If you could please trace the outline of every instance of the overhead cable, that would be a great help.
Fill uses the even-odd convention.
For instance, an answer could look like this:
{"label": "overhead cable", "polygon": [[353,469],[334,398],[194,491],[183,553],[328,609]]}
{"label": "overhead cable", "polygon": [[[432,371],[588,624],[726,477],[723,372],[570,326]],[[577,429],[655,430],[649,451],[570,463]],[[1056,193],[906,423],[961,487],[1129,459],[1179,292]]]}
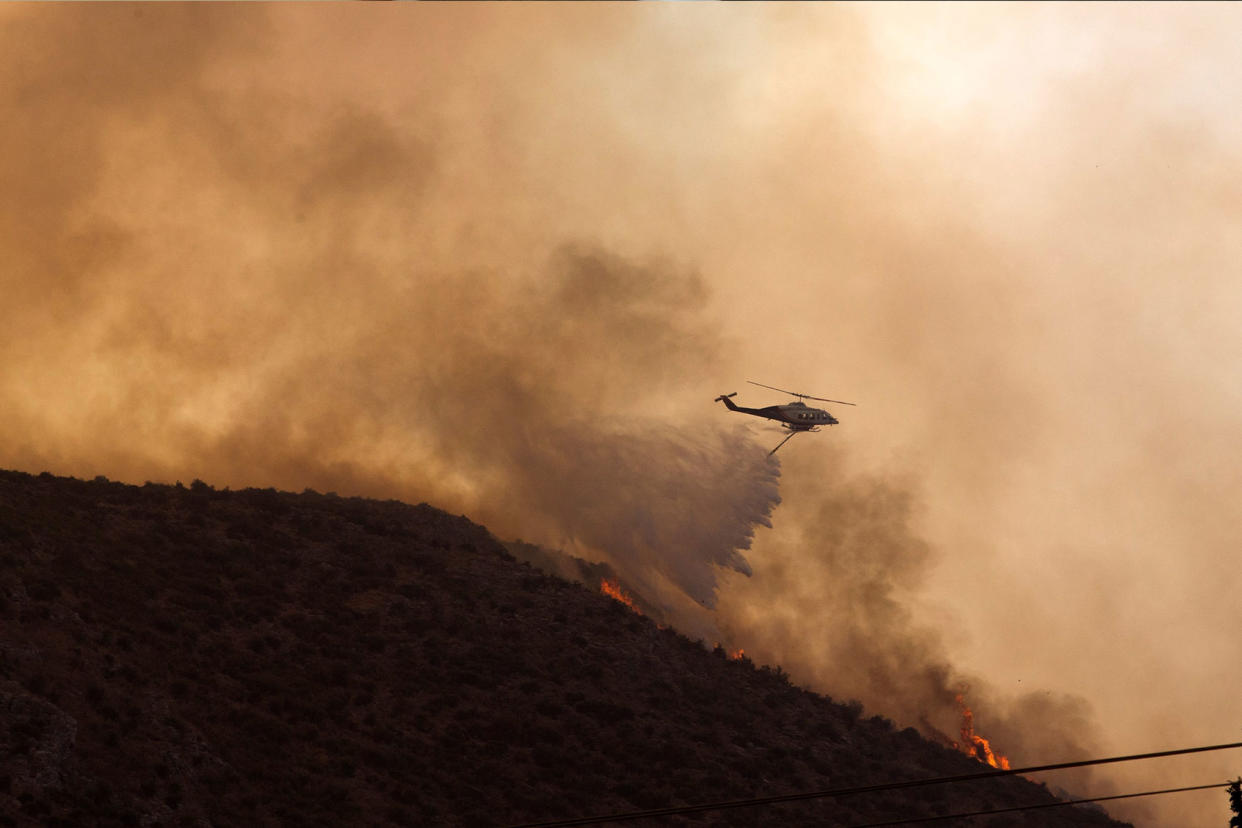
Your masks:
{"label": "overhead cable", "polygon": [[954,783],[1022,774],[1149,759],[1240,748],[1241,742],[1198,747],[1007,769],[997,769],[953,776],[916,779],[854,787],[787,794],[756,798],[660,808],[620,813],[514,825],[509,828],[557,828],[608,823],[746,807],[755,807],[781,803]]}
{"label": "overhead cable", "polygon": [[848,828],[877,828],[973,817],[994,815],[1015,812],[1142,797],[1211,789],[1226,789],[1231,782],[1219,783],[1125,794],[1070,800],[1059,800],[1055,802],[935,816],[925,816],[887,821],[852,825]]}

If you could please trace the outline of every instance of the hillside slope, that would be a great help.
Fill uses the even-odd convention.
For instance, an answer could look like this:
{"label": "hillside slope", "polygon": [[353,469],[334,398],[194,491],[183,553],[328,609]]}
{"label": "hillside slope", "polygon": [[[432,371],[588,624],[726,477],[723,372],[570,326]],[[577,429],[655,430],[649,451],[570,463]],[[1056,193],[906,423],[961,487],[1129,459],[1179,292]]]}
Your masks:
{"label": "hillside slope", "polygon": [[[204,484],[144,487],[0,471],[0,825],[496,825],[978,771],[978,762],[790,684],[783,673],[710,651],[611,599],[518,562],[483,528],[428,506],[262,490],[216,491]],[[853,825],[876,820],[1051,801],[1044,787],[1013,778],[962,785],[647,822],[653,825]],[[1067,807],[976,821],[993,826],[1118,826],[1098,812]]]}

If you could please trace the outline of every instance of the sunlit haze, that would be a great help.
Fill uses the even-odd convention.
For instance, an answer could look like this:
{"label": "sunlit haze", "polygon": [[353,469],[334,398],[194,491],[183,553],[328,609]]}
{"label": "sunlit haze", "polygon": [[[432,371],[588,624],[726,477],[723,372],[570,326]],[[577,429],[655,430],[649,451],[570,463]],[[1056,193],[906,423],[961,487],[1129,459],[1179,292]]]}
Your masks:
{"label": "sunlit haze", "polygon": [[[77,476],[329,491],[429,503],[479,520],[496,533],[607,561],[694,636],[717,635],[762,663],[781,663],[799,683],[930,733],[956,733],[955,693],[968,686],[977,728],[1018,765],[1236,741],[1242,722],[1240,627],[1242,509],[1242,64],[1237,60],[1238,5],[1128,4],[472,4],[80,5],[9,5],[0,14],[0,256],[0,467]],[[1229,753],[1047,780],[1083,795],[1202,784],[1239,776],[1239,756]],[[746,379],[859,404],[827,407],[841,422],[765,456],[783,434],[712,401],[723,392],[752,407],[788,401]],[[1109,810],[1140,825],[1225,824],[1225,795],[1196,792]]]}

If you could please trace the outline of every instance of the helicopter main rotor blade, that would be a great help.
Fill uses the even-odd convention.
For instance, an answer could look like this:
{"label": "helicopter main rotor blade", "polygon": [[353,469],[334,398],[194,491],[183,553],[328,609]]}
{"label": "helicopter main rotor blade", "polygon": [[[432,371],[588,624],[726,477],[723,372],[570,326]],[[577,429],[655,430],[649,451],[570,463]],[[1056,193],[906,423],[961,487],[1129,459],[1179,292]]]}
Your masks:
{"label": "helicopter main rotor blade", "polygon": [[755,385],[795,396],[795,397],[848,405],[855,406],[855,403],[822,398],[781,389],[752,381],[746,381]]}

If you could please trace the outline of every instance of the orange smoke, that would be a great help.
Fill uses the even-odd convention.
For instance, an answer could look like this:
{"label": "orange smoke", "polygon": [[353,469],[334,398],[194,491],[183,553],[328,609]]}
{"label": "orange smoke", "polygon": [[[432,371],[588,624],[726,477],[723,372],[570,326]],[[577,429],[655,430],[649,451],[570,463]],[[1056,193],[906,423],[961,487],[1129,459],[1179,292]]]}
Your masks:
{"label": "orange smoke", "polygon": [[966,705],[964,699],[964,694],[959,694],[955,697],[962,714],[962,721],[960,730],[963,741],[961,745],[954,743],[954,747],[971,756],[995,768],[1006,770],[1010,769],[1009,761],[1006,756],[996,754],[991,747],[989,741],[974,732],[973,713]]}
{"label": "orange smoke", "polygon": [[635,605],[631,596],[624,591],[617,582],[605,578],[601,580],[600,589],[602,593],[627,606],[634,612],[640,615],[643,614]]}

